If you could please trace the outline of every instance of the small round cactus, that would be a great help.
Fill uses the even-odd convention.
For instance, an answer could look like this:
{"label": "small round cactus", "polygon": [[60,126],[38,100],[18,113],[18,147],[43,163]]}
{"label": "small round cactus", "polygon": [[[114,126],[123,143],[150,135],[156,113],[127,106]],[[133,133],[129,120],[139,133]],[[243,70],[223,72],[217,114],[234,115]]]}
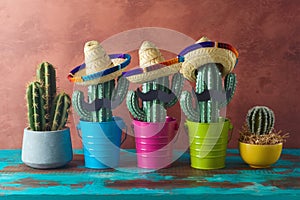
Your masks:
{"label": "small round cactus", "polygon": [[273,129],[275,120],[274,113],[271,109],[265,106],[256,106],[252,108],[251,108],[248,112],[246,121],[250,132],[259,135],[269,134]]}

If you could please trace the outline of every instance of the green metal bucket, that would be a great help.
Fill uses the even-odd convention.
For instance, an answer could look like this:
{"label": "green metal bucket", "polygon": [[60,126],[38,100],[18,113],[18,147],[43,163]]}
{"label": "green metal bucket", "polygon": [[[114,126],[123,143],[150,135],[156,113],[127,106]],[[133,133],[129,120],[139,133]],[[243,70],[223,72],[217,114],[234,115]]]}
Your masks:
{"label": "green metal bucket", "polygon": [[228,119],[222,120],[218,123],[204,123],[194,122],[187,120],[186,125],[188,129],[189,137],[190,151],[191,167],[198,169],[219,169],[225,167],[225,162],[226,154],[228,139],[228,131],[232,129],[232,125]]}

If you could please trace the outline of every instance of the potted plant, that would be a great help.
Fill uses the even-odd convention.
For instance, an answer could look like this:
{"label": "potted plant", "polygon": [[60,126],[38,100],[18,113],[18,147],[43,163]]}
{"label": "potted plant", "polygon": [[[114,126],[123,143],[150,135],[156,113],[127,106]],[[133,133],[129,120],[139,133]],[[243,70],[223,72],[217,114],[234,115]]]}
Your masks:
{"label": "potted plant", "polygon": [[22,147],[22,161],[30,167],[42,169],[62,167],[71,161],[73,154],[69,128],[65,126],[68,118],[68,114],[71,102],[70,98],[66,93],[62,92],[56,95],[56,73],[54,68],[49,62],[42,62],[37,69],[37,81],[31,82],[27,87],[26,94],[28,113],[29,127],[24,129],[24,133]]}
{"label": "potted plant", "polygon": [[[85,63],[72,70],[68,76],[69,80],[83,86],[87,86],[88,102],[85,102],[83,91],[75,90],[72,97],[73,108],[80,117],[80,121],[77,127],[82,133],[82,140],[84,152],[85,163],[85,167],[90,168],[98,169],[113,168],[118,166],[119,162],[122,129],[125,128],[125,124],[120,117],[113,116],[112,110],[121,104],[127,93],[129,83],[127,79],[120,77],[123,71],[130,62],[131,57],[127,54],[114,54],[108,55],[98,41],[89,41],[84,45]],[[116,85],[116,78],[118,78]]]}
{"label": "potted plant", "polygon": [[281,154],[283,144],[288,136],[288,133],[281,136],[281,131],[277,132],[274,128],[274,124],[275,120],[274,112],[269,108],[265,106],[255,106],[249,110],[246,119],[246,123],[243,128],[240,132],[239,144],[239,148],[240,154],[242,158],[250,167],[255,168],[266,168],[277,162]]}
{"label": "potted plant", "polygon": [[[189,136],[191,167],[199,169],[216,169],[225,167],[225,160],[228,138],[228,132],[232,127],[230,120],[220,116],[220,109],[226,106],[232,100],[236,86],[236,76],[231,71],[234,67],[237,60],[237,54],[231,51],[234,48],[226,44],[211,42],[207,38],[203,37],[195,44],[183,50],[180,55],[185,57],[181,71],[186,79],[196,82],[195,90],[191,93],[187,91],[183,91],[180,100],[181,108],[187,117],[186,124]],[[220,44],[224,47],[226,46],[231,48],[222,48],[215,44]],[[193,99],[194,97],[195,106],[193,106]]]}
{"label": "potted plant", "polygon": [[[140,67],[127,71],[124,76],[134,83],[142,84],[142,86],[133,91],[128,92],[126,103],[128,108],[134,119],[132,123],[135,136],[137,155],[137,164],[139,168],[157,169],[169,166],[172,161],[173,142],[172,141],[177,132],[178,126],[175,118],[167,116],[167,109],[176,104],[178,95],[180,96],[183,85],[183,76],[178,72],[181,65],[181,59],[177,58],[165,61],[157,47],[152,42],[144,41],[139,50]],[[169,75],[174,74],[171,86],[169,82]]]}

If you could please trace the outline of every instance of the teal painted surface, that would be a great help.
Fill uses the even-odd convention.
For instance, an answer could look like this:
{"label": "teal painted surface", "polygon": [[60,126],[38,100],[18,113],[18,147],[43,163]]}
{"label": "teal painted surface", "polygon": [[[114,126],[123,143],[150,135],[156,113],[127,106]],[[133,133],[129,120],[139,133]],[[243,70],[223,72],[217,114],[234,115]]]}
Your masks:
{"label": "teal painted surface", "polygon": [[[300,199],[300,150],[284,149],[281,158],[272,168],[266,169],[251,169],[242,161],[236,149],[228,151],[225,169],[208,171],[193,169],[189,167],[189,155],[185,154],[169,168],[153,172],[146,172],[133,166],[125,170],[120,168],[116,170],[93,170],[84,168],[83,156],[79,150],[75,151],[74,159],[69,165],[62,169],[50,170],[37,170],[29,168],[23,165],[20,158],[21,154],[21,150],[0,150],[0,199],[35,199],[43,197],[43,199],[53,199],[53,195],[58,199],[113,199],[133,199],[151,199],[157,197],[161,199],[177,199],[181,198],[194,199],[238,199],[242,198],[253,199],[280,199],[284,198],[293,199]],[[122,156],[121,159],[127,159]]]}

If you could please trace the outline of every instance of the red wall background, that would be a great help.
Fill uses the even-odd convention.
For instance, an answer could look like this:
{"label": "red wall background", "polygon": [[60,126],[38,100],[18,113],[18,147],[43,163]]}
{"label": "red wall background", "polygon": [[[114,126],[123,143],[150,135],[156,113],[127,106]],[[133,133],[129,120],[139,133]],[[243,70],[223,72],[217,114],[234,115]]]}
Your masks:
{"label": "red wall background", "polygon": [[[0,93],[0,149],[15,148],[21,148],[23,130],[27,123],[26,115],[25,92],[26,83],[33,80],[35,74],[36,66],[42,61],[48,61],[57,67],[58,85],[71,95],[74,86],[65,78],[71,68],[83,62],[83,46],[86,41],[94,39],[100,42],[115,34],[132,29],[146,27],[159,27],[171,29],[185,34],[197,40],[201,35],[207,35],[212,40],[229,43],[236,47],[240,54],[239,63],[235,69],[238,79],[238,85],[236,93],[232,101],[227,108],[227,116],[231,118],[235,128],[230,147],[237,148],[238,130],[244,122],[248,109],[255,105],[266,105],[274,110],[276,118],[275,128],[292,134],[284,147],[300,148],[300,130],[299,126],[300,112],[299,96],[300,90],[300,53],[300,2],[296,0],[273,0],[242,1],[236,0],[158,1],[84,0],[0,0],[0,72],[1,76]],[[69,125],[72,129],[73,147],[80,147],[80,142],[74,129],[73,118],[71,114]],[[132,147],[134,141],[128,140],[125,146]],[[178,109],[174,109],[172,113],[178,114]]]}

